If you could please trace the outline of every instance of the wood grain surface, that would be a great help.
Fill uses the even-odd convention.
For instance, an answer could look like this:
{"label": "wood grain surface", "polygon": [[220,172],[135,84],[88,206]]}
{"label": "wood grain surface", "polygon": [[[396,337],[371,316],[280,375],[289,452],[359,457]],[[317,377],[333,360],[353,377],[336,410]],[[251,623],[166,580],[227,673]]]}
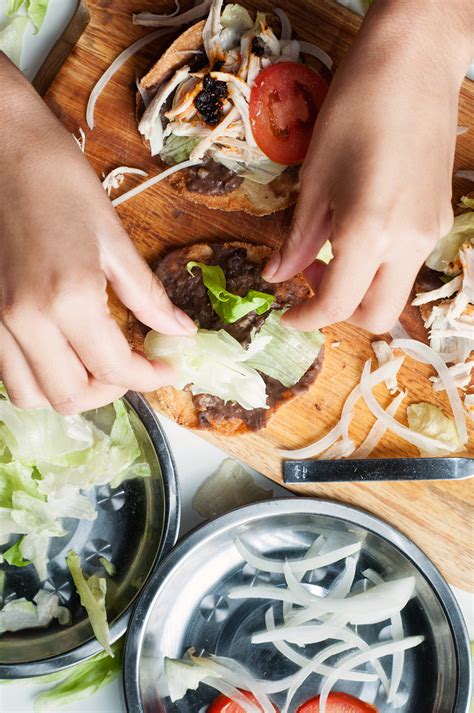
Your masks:
{"label": "wood grain surface", "polygon": [[[297,493],[343,501],[368,510],[393,524],[414,540],[434,561],[450,582],[466,589],[473,589],[473,481],[441,482],[431,483],[359,484],[298,486]],[[325,329],[327,340],[327,353],[321,377],[309,392],[281,410],[267,429],[257,434],[239,437],[219,437],[201,432],[202,436],[281,483],[281,462],[274,447],[298,447],[318,438],[338,420],[344,399],[359,379],[364,361],[372,356],[370,335],[345,323]],[[160,185],[123,205],[119,211],[126,229],[145,258],[151,262],[173,247],[207,239],[222,241],[236,238],[277,247],[287,234],[291,218],[290,210],[264,218],[218,212],[179,200],[165,184]],[[170,0],[89,0],[91,22],[76,48],[66,61],[45,99],[71,132],[85,127],[85,107],[92,87],[117,54],[147,31],[131,24],[131,14],[140,10],[171,11],[174,7]],[[100,176],[118,165],[141,167],[153,175],[157,167],[137,133],[134,110],[135,78],[143,74],[170,42],[166,39],[155,42],[128,62],[107,86],[96,107],[96,128],[87,134],[86,154]],[[302,39],[318,42],[334,59],[336,66],[340,63],[360,25],[360,18],[330,0],[292,0],[284,5],[296,31]],[[469,132],[457,138],[456,168],[474,168],[474,83],[465,80],[460,97],[459,124],[469,127]],[[447,399],[441,394],[433,394],[428,379],[430,368],[407,359],[401,371],[400,384],[410,393],[406,403],[424,401],[440,404],[448,412]],[[415,448],[388,432],[373,455],[390,457],[417,456]],[[365,408],[358,404],[351,432],[357,442],[364,438],[374,420]],[[126,320],[125,311],[111,295],[111,308],[123,327]],[[375,391],[382,405],[387,406],[390,397],[383,386]],[[470,189],[469,184],[460,182],[455,185],[455,198]],[[271,9],[272,2],[244,2],[249,7]],[[127,190],[138,182],[130,176],[120,190]],[[474,456],[474,441],[472,427],[469,453]]]}

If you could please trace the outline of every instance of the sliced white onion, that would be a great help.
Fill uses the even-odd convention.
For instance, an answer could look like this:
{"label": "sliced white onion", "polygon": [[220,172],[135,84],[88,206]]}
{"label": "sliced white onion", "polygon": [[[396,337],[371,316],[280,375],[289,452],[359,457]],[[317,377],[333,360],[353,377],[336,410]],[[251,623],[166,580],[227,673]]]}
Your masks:
{"label": "sliced white onion", "polygon": [[[379,420],[376,420],[366,438],[356,450],[352,454],[355,459],[363,459],[368,457],[373,451],[383,437],[387,429],[386,425]],[[402,390],[392,401],[385,411],[390,416],[395,417],[397,411],[407,394]]]}
{"label": "sliced white onion", "polygon": [[76,137],[73,133],[72,136],[73,138],[79,147],[81,151],[83,154],[85,153],[86,137],[84,130],[81,128],[79,128],[79,137]]}
{"label": "sliced white onion", "polygon": [[[470,361],[468,362],[458,363],[448,367],[449,373],[458,389],[464,389],[470,384],[472,372],[474,368],[474,361]],[[439,377],[431,376],[430,380],[433,384],[433,390],[438,392],[446,389]]]}
{"label": "sliced white onion", "polygon": [[346,643],[341,644],[333,644],[327,647],[316,656],[313,660],[313,662],[299,672],[289,689],[288,692],[284,708],[282,709],[282,713],[288,713],[292,701],[296,693],[302,684],[311,673],[313,673],[313,668],[320,665],[324,661],[332,657],[340,654],[353,648],[352,646]]}
{"label": "sliced white onion", "polygon": [[290,41],[292,32],[291,24],[287,14],[280,8],[274,8],[273,10],[274,14],[278,16],[280,20],[281,26],[281,30],[280,41]]}
{"label": "sliced white onion", "polygon": [[[394,703],[402,677],[405,657],[404,651],[397,651],[393,656],[389,690],[387,696],[387,703]],[[397,612],[391,616],[391,638],[397,641],[404,639],[404,629],[400,612]],[[362,574],[376,586],[384,582],[383,578],[377,573],[370,569],[366,569]],[[395,709],[398,706],[394,705]]]}
{"label": "sliced white onion", "polygon": [[[312,672],[324,676],[330,675],[334,670],[333,666],[328,666],[321,663],[315,663],[315,660],[304,656],[295,651],[285,641],[274,641],[272,645],[284,656],[301,668],[311,664]],[[262,682],[265,690],[267,694],[271,694],[286,690],[294,683],[296,677],[299,676],[299,671],[285,678],[275,681]],[[344,674],[344,680],[362,682],[370,682],[379,679],[378,675],[362,672],[352,671]],[[275,629],[275,623],[273,609],[271,606],[265,614],[265,623],[268,631]]]}
{"label": "sliced white onion", "polygon": [[[432,348],[425,344],[416,340],[410,339],[406,340],[401,339],[392,341],[392,348],[398,348],[415,357],[431,364],[438,374],[441,381],[445,387],[446,391],[453,413],[456,427],[460,440],[463,445],[467,444],[468,438],[466,420],[461,400],[455,384],[449,372],[447,367],[441,358]],[[452,449],[456,449],[455,444]],[[444,446],[446,450],[446,443]]]}
{"label": "sliced white onion", "polygon": [[178,15],[179,9],[179,5],[176,1],[177,11],[170,14],[158,14],[147,12],[141,12],[133,15],[132,20],[133,24],[151,27],[177,27],[181,25],[190,23],[206,15],[211,4],[211,0],[204,0],[194,7]]}
{"label": "sliced white onion", "polygon": [[304,41],[299,40],[300,48],[303,53],[313,56],[319,60],[330,70],[332,70],[333,64],[333,60],[323,49],[316,45],[312,43]]}
{"label": "sliced white onion", "polygon": [[470,418],[474,420],[474,394],[469,394],[465,396],[464,401],[464,406]]}
{"label": "sliced white onion", "polygon": [[329,694],[334,686],[339,681],[339,674],[360,665],[368,662],[372,663],[385,656],[392,655],[400,651],[404,651],[417,646],[424,641],[424,636],[412,636],[398,641],[394,641],[387,643],[378,644],[370,648],[368,652],[359,653],[350,655],[341,661],[336,667],[336,673],[328,677],[325,681],[321,689],[319,707],[320,705],[320,713],[326,713],[326,705]]}
{"label": "sliced white onion", "polygon": [[352,587],[354,580],[356,571],[357,561],[355,557],[347,557],[345,564],[345,568],[343,572],[334,582],[328,592],[328,597],[344,598],[348,595]]}
{"label": "sliced white onion", "polygon": [[[379,366],[382,366],[394,359],[393,352],[387,342],[383,340],[380,340],[370,343],[376,357]],[[385,381],[387,388],[392,395],[398,392],[399,389],[396,376],[397,375],[388,377]]]}
{"label": "sliced white onion", "polygon": [[103,187],[109,196],[110,196],[112,190],[119,188],[124,179],[126,174],[133,174],[145,177],[149,174],[146,172],[140,169],[123,166],[114,169],[106,176],[102,182]]}
{"label": "sliced white onion", "polygon": [[409,334],[408,333],[400,322],[398,320],[389,332],[393,339],[402,338],[409,338]]}
{"label": "sliced white onion", "polygon": [[317,457],[320,459],[326,460],[347,458],[352,455],[356,448],[355,443],[352,439],[340,439],[335,443],[321,455]]}
{"label": "sliced white onion", "polygon": [[204,679],[203,678],[203,683],[213,688],[221,693],[232,701],[238,706],[242,708],[247,713],[261,713],[261,709],[256,706],[237,688],[227,683],[221,679],[210,676]]}
{"label": "sliced white onion", "polygon": [[160,181],[165,179],[177,171],[201,164],[201,160],[187,160],[169,168],[157,175],[151,178],[122,195],[112,201],[112,205],[116,207],[151,187]]}
{"label": "sliced white onion", "polygon": [[466,179],[471,181],[474,182],[474,170],[457,170],[455,174],[456,177]]}
{"label": "sliced white onion", "polygon": [[147,108],[151,100],[151,96],[150,93],[141,86],[140,79],[137,77],[135,81],[137,89],[140,95],[145,109]]}
{"label": "sliced white onion", "polygon": [[[287,631],[298,620],[298,625],[305,616],[307,621],[312,618],[319,618],[326,614],[334,614],[339,616],[337,623],[343,622],[349,622],[354,625],[373,624],[387,619],[392,613],[403,609],[415,591],[415,581],[413,577],[408,577],[384,583],[378,587],[348,598],[324,597],[316,596],[305,588],[293,575],[291,570],[288,566],[284,572],[288,587],[294,597],[294,601],[306,607],[306,611],[298,614],[290,620],[289,626],[285,625],[278,630],[288,642]],[[295,635],[299,637],[297,641],[291,638],[292,643],[311,643],[304,640],[305,636],[318,635],[318,626],[307,626],[302,633],[295,630]],[[264,639],[259,639],[255,641],[261,644]]]}
{"label": "sliced white onion", "polygon": [[370,360],[365,363],[361,381],[361,393],[369,409],[372,413],[382,424],[386,428],[391,430],[405,440],[411,443],[427,453],[441,450],[453,452],[458,450],[458,446],[450,444],[440,440],[429,437],[414,431],[400,423],[386,412],[378,403],[373,395],[369,384],[370,372]]}
{"label": "sliced white onion", "polygon": [[[278,452],[281,456],[293,459],[300,459],[309,458],[318,455],[329,448],[340,436],[344,436],[349,439],[348,433],[353,414],[353,410],[357,402],[361,395],[361,385],[359,384],[352,391],[346,399],[342,412],[340,421],[323,437],[317,441],[303,448],[292,450],[287,450],[279,449]],[[388,378],[397,374],[403,362],[403,358],[395,358],[395,359],[370,373],[367,378],[371,389]]]}
{"label": "sliced white onion", "polygon": [[469,128],[465,126],[457,126],[457,130],[456,133],[457,135],[461,135],[466,134],[469,130]]}
{"label": "sliced white onion", "polygon": [[287,563],[259,556],[250,549],[239,538],[235,538],[234,543],[241,556],[245,559],[247,563],[259,570],[274,573],[284,573],[287,565],[294,574],[303,573],[312,570],[327,566],[346,558],[359,552],[362,545],[361,540],[349,545],[332,550],[326,553],[298,560],[292,560]]}
{"label": "sliced white onion", "polygon": [[439,299],[448,298],[455,294],[462,286],[462,276],[459,275],[437,289],[426,292],[417,293],[415,299],[410,303],[414,306],[419,306]]}
{"label": "sliced white onion", "polygon": [[157,30],[139,39],[127,48],[121,52],[98,81],[92,90],[88,102],[86,112],[86,118],[87,124],[91,130],[94,128],[94,111],[97,100],[104,88],[113,76],[123,65],[128,59],[154,40],[170,33],[173,29]]}

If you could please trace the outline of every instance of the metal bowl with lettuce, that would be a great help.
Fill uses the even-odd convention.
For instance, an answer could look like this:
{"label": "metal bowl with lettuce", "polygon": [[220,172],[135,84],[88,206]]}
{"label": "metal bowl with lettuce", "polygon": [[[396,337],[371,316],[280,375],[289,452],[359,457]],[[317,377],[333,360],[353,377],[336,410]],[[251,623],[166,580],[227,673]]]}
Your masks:
{"label": "metal bowl with lettuce", "polygon": [[112,646],[125,632],[131,607],[160,559],[175,543],[179,521],[179,503],[174,466],[167,442],[155,415],[141,396],[132,393],[111,405],[77,416],[61,416],[51,409],[22,410],[14,407],[0,383],[0,679],[44,675],[72,665],[104,650],[103,657],[115,655]]}

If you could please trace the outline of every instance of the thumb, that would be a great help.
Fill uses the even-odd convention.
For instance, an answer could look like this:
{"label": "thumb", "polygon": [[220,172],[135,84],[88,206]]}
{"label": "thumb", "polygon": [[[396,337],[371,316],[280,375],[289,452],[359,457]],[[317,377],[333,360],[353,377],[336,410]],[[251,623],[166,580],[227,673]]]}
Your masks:
{"label": "thumb", "polygon": [[196,326],[193,320],[171,302],[162,284],[138,252],[125,231],[117,231],[112,242],[107,241],[102,251],[103,265],[105,274],[117,296],[124,305],[129,308],[139,321],[155,330],[168,335],[190,335],[196,331]]}
{"label": "thumb", "polygon": [[306,179],[302,179],[302,186],[290,232],[280,251],[272,257],[262,273],[265,280],[269,282],[280,282],[289,279],[309,266],[315,259],[321,247],[329,237],[331,232],[331,216],[326,200],[318,200],[314,185],[310,175],[306,175]]}

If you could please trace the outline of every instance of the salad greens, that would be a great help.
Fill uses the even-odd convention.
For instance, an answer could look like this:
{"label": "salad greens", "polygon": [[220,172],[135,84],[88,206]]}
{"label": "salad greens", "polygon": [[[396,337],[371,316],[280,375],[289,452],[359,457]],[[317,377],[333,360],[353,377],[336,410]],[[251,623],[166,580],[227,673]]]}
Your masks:
{"label": "salad greens", "polygon": [[191,136],[179,136],[171,133],[166,140],[162,149],[160,152],[160,158],[167,164],[174,165],[182,162],[188,160],[192,151],[199,142],[199,138]]}
{"label": "salad greens", "polygon": [[247,363],[258,371],[275,379],[287,387],[291,387],[300,380],[315,360],[325,340],[324,335],[318,330],[303,332],[284,325],[281,321],[283,312],[274,309],[266,319],[258,334],[260,338],[270,338],[262,350],[256,353]]}
{"label": "salad greens", "polygon": [[246,363],[255,349],[264,347],[261,342],[254,344],[252,350],[245,350],[240,343],[224,330],[215,331],[199,330],[192,337],[163,335],[152,330],[146,336],[144,346],[147,357],[151,359],[160,359],[172,365],[176,378],[173,385],[180,390],[190,383],[192,394],[213,394],[225,401],[237,401],[244,409],[266,408],[266,400],[265,383],[260,374]]}
{"label": "salad greens", "polygon": [[[434,249],[427,259],[425,264],[431,269],[448,274],[452,274],[453,267],[451,263],[453,263],[459,255],[459,251],[462,245],[474,236],[474,212],[470,211],[459,215],[455,217],[451,231],[437,243]],[[470,205],[463,198],[463,202],[468,208]]]}
{"label": "salad greens", "polygon": [[20,65],[23,37],[25,31],[28,24],[28,18],[25,16],[17,16],[10,21],[0,32],[0,51],[3,51],[16,66]]}
{"label": "salad greens", "polygon": [[49,0],[9,0],[9,2],[5,15],[12,17],[16,15],[21,8],[26,9],[26,18],[29,18],[35,26],[35,34],[40,30],[45,18],[49,2]]}
{"label": "salad greens", "polygon": [[275,299],[272,294],[249,290],[245,297],[241,297],[226,290],[226,277],[221,267],[198,262],[191,261],[186,264],[189,274],[194,275],[193,270],[197,266],[201,271],[204,284],[207,288],[209,297],[214,310],[225,323],[234,323],[254,310],[259,316],[269,310]]}
{"label": "salad greens", "polygon": [[20,546],[22,542],[23,538],[21,538],[6,551],[3,554],[4,560],[8,563],[12,565],[17,567],[21,567],[28,566],[32,562],[24,559],[21,553]]}
{"label": "salad greens", "polygon": [[105,605],[106,588],[107,584],[105,579],[94,575],[86,578],[81,568],[79,555],[71,550],[66,557],[66,562],[74,582],[82,604],[86,610],[93,630],[97,639],[109,656],[113,657],[114,655],[110,645],[109,636],[109,630]]}

